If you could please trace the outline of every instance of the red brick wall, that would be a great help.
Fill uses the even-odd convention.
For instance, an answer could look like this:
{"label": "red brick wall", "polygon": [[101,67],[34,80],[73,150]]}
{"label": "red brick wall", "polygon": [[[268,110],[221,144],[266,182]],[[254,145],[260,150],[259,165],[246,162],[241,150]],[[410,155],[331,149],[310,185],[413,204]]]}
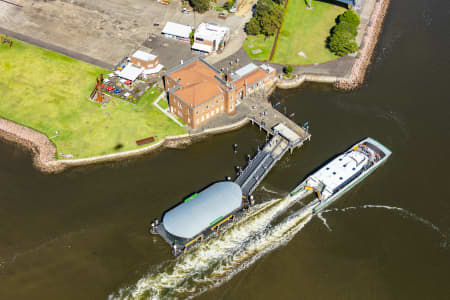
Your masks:
{"label": "red brick wall", "polygon": [[137,59],[133,57],[131,57],[131,61],[134,65],[139,67],[143,67],[147,69],[150,69],[156,67],[159,63],[159,57],[156,57],[156,59],[152,61],[146,62],[148,61],[142,61]]}

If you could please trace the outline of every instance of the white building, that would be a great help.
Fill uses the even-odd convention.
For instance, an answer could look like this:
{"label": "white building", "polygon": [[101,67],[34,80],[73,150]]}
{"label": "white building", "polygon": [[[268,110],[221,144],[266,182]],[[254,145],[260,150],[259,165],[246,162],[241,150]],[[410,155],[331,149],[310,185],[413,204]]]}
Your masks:
{"label": "white building", "polygon": [[194,34],[194,44],[192,45],[192,49],[208,53],[216,52],[224,47],[229,40],[230,36],[230,30],[228,27],[220,26],[216,24],[212,23],[201,23],[196,30]]}
{"label": "white building", "polygon": [[171,22],[167,22],[165,26],[162,31],[162,34],[167,37],[173,38],[189,42],[190,36],[190,34],[193,30],[194,29],[190,26],[180,24]]}

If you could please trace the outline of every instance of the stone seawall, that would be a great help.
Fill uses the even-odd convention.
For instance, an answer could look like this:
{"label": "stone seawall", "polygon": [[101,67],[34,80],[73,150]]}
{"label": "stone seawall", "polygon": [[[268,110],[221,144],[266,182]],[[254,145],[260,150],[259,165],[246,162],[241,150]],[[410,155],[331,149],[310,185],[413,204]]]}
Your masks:
{"label": "stone seawall", "polygon": [[287,80],[281,80],[277,82],[276,87],[283,89],[286,89],[295,88],[299,86],[305,82],[305,81],[323,83],[329,83],[333,84],[342,79],[334,76],[319,75],[303,74],[301,75],[296,75],[295,79]]}
{"label": "stone seawall", "polygon": [[390,3],[390,0],[378,0],[376,3],[365,32],[362,41],[363,46],[360,50],[357,58],[348,77],[337,81],[335,85],[338,89],[351,90],[357,88],[363,83],[367,70],[367,69],[371,62],[375,48],[379,38],[386,13]]}
{"label": "stone seawall", "polygon": [[41,171],[45,173],[59,173],[70,167],[109,162],[128,159],[164,148],[178,148],[189,144],[196,140],[209,136],[238,129],[246,125],[250,121],[246,118],[229,125],[204,130],[203,132],[193,134],[187,134],[176,136],[168,136],[154,144],[139,149],[105,155],[86,158],[76,159],[56,160],[56,148],[46,135],[34,130],[5,119],[0,119],[0,137],[19,144],[23,146],[32,153],[34,166]]}

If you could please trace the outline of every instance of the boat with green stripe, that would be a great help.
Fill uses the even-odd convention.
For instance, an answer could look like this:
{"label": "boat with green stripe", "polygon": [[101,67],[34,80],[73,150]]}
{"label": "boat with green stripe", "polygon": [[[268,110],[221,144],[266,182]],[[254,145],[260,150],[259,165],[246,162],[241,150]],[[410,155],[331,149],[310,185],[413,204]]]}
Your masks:
{"label": "boat with green stripe", "polygon": [[227,228],[230,223],[234,223],[241,216],[243,211],[250,206],[252,201],[243,196],[241,188],[238,184],[230,181],[216,182],[199,193],[195,193],[185,199],[178,205],[163,214],[161,222],[157,219],[152,222],[150,232],[154,234],[158,234],[168,243],[172,246],[172,254],[177,256],[186,252],[193,246],[207,238],[212,234],[222,229]]}

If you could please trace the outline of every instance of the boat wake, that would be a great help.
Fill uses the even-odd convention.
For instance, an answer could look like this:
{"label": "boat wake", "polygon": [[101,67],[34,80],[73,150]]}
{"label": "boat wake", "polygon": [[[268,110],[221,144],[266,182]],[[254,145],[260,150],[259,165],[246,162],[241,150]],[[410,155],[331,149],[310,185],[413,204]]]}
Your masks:
{"label": "boat wake", "polygon": [[441,230],[438,226],[434,224],[430,221],[415,214],[403,208],[385,205],[375,205],[367,204],[369,205],[364,205],[356,207],[350,207],[339,209],[341,208],[334,208],[325,210],[319,213],[318,216],[322,221],[328,230],[331,231],[331,228],[327,222],[327,221],[323,214],[334,212],[343,212],[352,210],[373,208],[378,209],[385,209],[399,212],[401,214],[416,221],[425,225],[433,230],[439,234],[441,238],[440,246],[445,249],[449,246],[448,241],[448,237],[446,233]]}
{"label": "boat wake", "polygon": [[136,284],[122,289],[114,294],[110,295],[109,299],[160,299],[164,298],[177,299],[192,298],[231,279],[234,275],[247,268],[263,256],[291,240],[309,221],[312,216],[310,210],[299,210],[289,215],[274,225],[273,221],[299,200],[302,194],[293,197],[271,200],[255,206],[252,210],[248,212],[248,216],[217,237],[201,243],[198,247],[174,260],[163,263],[156,270],[140,279]]}

